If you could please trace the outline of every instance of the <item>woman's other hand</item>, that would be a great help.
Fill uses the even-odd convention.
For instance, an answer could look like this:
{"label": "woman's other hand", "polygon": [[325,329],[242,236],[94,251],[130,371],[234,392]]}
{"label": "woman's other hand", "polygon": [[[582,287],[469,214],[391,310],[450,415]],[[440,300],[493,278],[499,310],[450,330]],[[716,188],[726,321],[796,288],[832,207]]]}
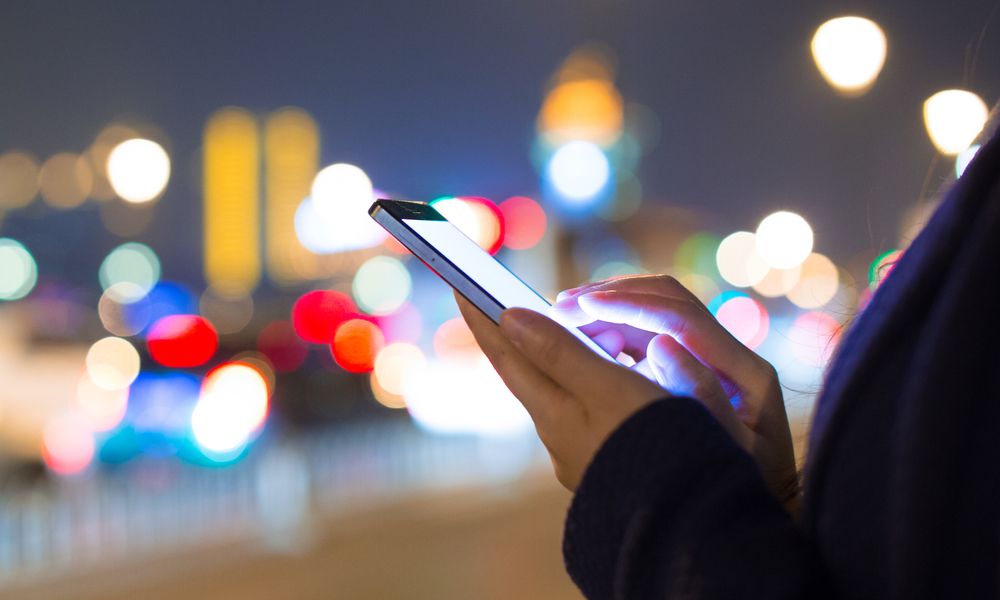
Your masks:
{"label": "woman's other hand", "polygon": [[590,284],[561,293],[550,314],[563,324],[579,326],[590,335],[598,338],[609,352],[625,352],[656,379],[665,390],[674,395],[692,397],[703,403],[735,440],[755,458],[772,493],[792,511],[796,506],[798,484],[792,441],[779,382],[772,366],[729,334],[699,300],[671,276],[637,276],[614,279]]}
{"label": "woman's other hand", "polygon": [[456,296],[461,312],[480,346],[510,390],[523,404],[534,421],[539,436],[549,451],[557,478],[568,489],[575,490],[584,472],[601,444],[628,417],[656,399],[666,395],[663,389],[642,375],[597,355],[556,322],[541,314],[525,309],[509,309],[502,314],[499,328],[463,298]]}

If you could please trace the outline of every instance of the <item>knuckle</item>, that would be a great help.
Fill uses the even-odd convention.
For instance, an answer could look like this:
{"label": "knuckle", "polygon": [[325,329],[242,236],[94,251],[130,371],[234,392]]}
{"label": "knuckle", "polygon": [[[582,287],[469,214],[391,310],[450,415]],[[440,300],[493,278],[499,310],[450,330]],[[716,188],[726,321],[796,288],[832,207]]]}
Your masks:
{"label": "knuckle", "polygon": [[677,279],[671,275],[665,274],[655,276],[658,281],[665,287],[670,288],[681,288],[683,287]]}

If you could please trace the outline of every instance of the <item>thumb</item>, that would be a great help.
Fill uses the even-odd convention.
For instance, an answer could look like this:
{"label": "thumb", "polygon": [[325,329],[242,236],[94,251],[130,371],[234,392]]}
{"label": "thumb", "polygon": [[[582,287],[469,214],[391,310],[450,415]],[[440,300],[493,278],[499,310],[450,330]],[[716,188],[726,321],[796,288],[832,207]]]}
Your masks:
{"label": "thumb", "polygon": [[647,352],[648,361],[657,380],[666,390],[673,394],[692,398],[703,404],[729,433],[739,442],[743,442],[744,432],[737,415],[717,375],[710,369],[704,365],[680,344],[669,335],[662,334],[655,337],[650,341]]}
{"label": "thumb", "polygon": [[612,361],[598,355],[564,327],[542,314],[524,308],[514,308],[503,311],[500,320],[500,330],[534,366],[561,387],[580,399],[610,395],[620,392],[621,373],[637,377],[645,383],[645,379]]}

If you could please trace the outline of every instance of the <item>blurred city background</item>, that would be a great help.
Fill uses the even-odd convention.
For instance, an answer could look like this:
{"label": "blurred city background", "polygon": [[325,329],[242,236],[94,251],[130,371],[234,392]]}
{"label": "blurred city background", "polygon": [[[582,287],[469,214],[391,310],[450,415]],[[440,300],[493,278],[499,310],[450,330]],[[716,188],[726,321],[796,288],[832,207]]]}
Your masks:
{"label": "blurred city background", "polygon": [[583,0],[575,2],[72,2],[3,0],[0,4],[0,596],[14,598],[578,598],[560,563],[561,524],[570,495],[557,486],[528,417],[480,354],[458,314],[449,288],[371,223],[366,210],[375,197],[434,201],[440,212],[548,297],[580,282],[631,273],[669,273],[691,288],[735,336],[774,363],[783,382],[800,461],[814,399],[842,329],[864,305],[978,148],[973,144],[1000,92],[1000,37],[996,2],[750,3]]}

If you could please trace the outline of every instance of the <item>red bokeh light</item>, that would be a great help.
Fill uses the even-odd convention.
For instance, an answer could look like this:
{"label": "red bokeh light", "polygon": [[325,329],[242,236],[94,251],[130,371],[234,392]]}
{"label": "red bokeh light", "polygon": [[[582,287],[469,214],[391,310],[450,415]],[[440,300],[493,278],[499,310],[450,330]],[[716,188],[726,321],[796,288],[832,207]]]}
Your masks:
{"label": "red bokeh light", "polygon": [[308,353],[308,347],[301,341],[288,321],[275,321],[262,328],[257,338],[257,350],[264,355],[277,372],[291,372],[301,367]]}
{"label": "red bokeh light", "polygon": [[327,344],[333,341],[338,326],[356,315],[357,309],[352,300],[348,295],[342,292],[329,290],[316,290],[307,293],[300,297],[295,303],[292,310],[292,325],[296,334],[302,339],[308,342]]}
{"label": "red bokeh light", "polygon": [[503,216],[506,226],[504,244],[509,248],[518,250],[530,248],[538,243],[544,235],[547,227],[547,220],[545,212],[539,204],[531,198],[522,196],[515,196],[506,200],[499,205],[499,209]]}
{"label": "red bokeh light", "polygon": [[385,343],[384,335],[376,324],[366,319],[353,319],[344,323],[337,329],[331,348],[333,357],[337,364],[349,372],[358,373],[369,372],[373,370],[376,355]]}
{"label": "red bokeh light", "polygon": [[152,359],[163,366],[173,368],[186,368],[199,366],[209,361],[218,349],[218,334],[210,322],[198,315],[181,314],[163,317],[154,323],[147,334],[147,348]]}

